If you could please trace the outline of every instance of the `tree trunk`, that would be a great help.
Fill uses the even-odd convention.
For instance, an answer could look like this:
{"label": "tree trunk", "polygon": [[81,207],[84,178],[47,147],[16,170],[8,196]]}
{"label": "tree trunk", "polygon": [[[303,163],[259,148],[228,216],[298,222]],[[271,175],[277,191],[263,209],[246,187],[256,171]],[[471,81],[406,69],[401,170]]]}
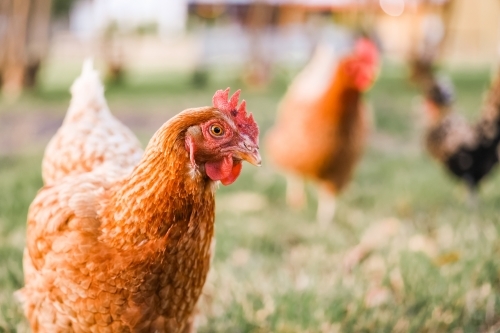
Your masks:
{"label": "tree trunk", "polygon": [[26,65],[25,80],[25,87],[32,88],[35,86],[37,75],[39,71],[40,65],[48,50],[50,26],[50,17],[52,0],[32,0],[28,24],[27,45],[27,52],[28,56]]}
{"label": "tree trunk", "polygon": [[50,19],[51,0],[2,0],[0,3],[0,14],[4,19],[0,23],[0,43],[3,47],[0,48],[0,81],[2,89],[2,93],[9,99],[14,99],[18,97],[24,87],[30,87],[34,86],[40,64],[47,51]]}
{"label": "tree trunk", "polygon": [[4,60],[2,68],[2,91],[6,97],[15,99],[23,89],[26,58],[26,41],[30,0],[7,0],[8,4],[6,19],[6,38]]}

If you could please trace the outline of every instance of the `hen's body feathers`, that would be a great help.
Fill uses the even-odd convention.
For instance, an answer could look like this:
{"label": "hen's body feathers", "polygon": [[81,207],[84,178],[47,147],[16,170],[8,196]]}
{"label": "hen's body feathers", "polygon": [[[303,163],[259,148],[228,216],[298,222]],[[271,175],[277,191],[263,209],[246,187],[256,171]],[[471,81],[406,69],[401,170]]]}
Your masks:
{"label": "hen's body feathers", "polygon": [[88,172],[72,174],[43,187],[31,205],[28,214],[27,245],[24,256],[25,287],[18,292],[33,332],[163,332],[176,333],[192,331],[194,309],[203,287],[210,265],[212,240],[214,231],[214,193],[216,182],[207,171],[209,163],[213,174],[232,183],[238,177],[243,159],[255,164],[261,163],[258,151],[258,128],[251,116],[246,114],[244,101],[235,113],[232,108],[237,104],[239,92],[228,102],[221,101],[229,93],[217,91],[214,103],[219,106],[185,110],[167,122],[155,133],[138,164],[132,169],[126,164],[117,163],[115,159]]}
{"label": "hen's body feathers", "polygon": [[497,78],[491,87],[483,106],[482,117],[476,125],[471,126],[453,110],[452,99],[447,97],[449,89],[439,80],[435,79],[426,96],[427,109],[430,116],[430,123],[427,129],[425,138],[428,151],[434,158],[442,163],[452,174],[466,183],[473,193],[483,178],[498,164],[499,158],[500,128],[500,82]]}
{"label": "hen's body feathers", "polygon": [[[493,136],[489,136],[485,128],[486,124],[482,122],[473,127],[465,123],[465,120],[455,114],[449,114],[439,124],[428,129],[426,136],[426,142],[427,148],[431,155],[446,166],[449,171],[464,182],[473,189],[477,187],[479,183],[493,168],[498,162],[498,147],[500,140],[500,131],[497,130]],[[500,124],[496,124],[498,129]]]}
{"label": "hen's body feathers", "polygon": [[[293,179],[297,176],[313,180],[321,187],[317,215],[321,223],[333,219],[335,202],[334,197],[347,186],[361,156],[368,130],[368,119],[362,97],[362,93],[372,81],[377,61],[376,49],[370,41],[362,39],[357,42],[355,51],[351,54],[338,58],[328,46],[320,46],[311,61],[292,83],[280,105],[276,123],[266,136],[266,146],[271,158],[276,165],[292,175],[288,179]],[[296,194],[298,186],[290,187],[286,195],[290,204],[303,202],[304,195]]]}
{"label": "hen's body feathers", "polygon": [[88,172],[103,165],[111,164],[121,168],[128,169],[136,165],[139,161],[143,153],[140,143],[132,132],[111,114],[104,97],[104,89],[97,73],[92,67],[92,63],[87,61],[84,66],[80,77],[76,79],[71,88],[72,100],[63,124],[47,146],[42,163],[42,176],[45,184],[50,184],[67,176]]}
{"label": "hen's body feathers", "polygon": [[166,162],[162,159],[163,152],[152,148],[147,151],[143,160],[132,174],[120,183],[106,182],[108,171],[98,171],[67,178],[56,185],[43,188],[31,206],[28,221],[28,240],[25,265],[32,276],[27,276],[24,290],[25,310],[35,332],[89,332],[95,330],[118,332],[179,332],[191,314],[208,272],[214,219],[214,193],[203,177],[185,177],[189,172],[189,159],[182,143],[177,142],[169,153]]}
{"label": "hen's body feathers", "polygon": [[[279,119],[276,126],[268,133],[267,146],[275,163],[284,169],[301,175],[314,180],[327,183],[335,193],[342,190],[350,179],[354,166],[358,160],[362,151],[366,137],[367,121],[360,98],[360,93],[353,90],[345,89],[334,84],[332,89],[314,101],[303,103],[300,99],[284,100],[281,107],[287,109],[294,117],[283,117]],[[284,147],[293,147],[293,155],[288,149]]]}

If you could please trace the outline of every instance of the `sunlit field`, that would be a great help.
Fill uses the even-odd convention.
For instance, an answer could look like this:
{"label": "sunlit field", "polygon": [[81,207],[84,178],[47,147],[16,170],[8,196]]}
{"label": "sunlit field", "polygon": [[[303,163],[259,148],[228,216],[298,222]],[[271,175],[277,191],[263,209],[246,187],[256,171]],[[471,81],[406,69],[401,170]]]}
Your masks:
{"label": "sunlit field", "polygon": [[[220,188],[217,194],[216,254],[201,303],[199,332],[453,332],[500,332],[500,175],[495,171],[482,185],[479,204],[473,210],[467,206],[465,188],[453,180],[421,149],[422,122],[417,92],[408,82],[404,68],[388,67],[367,96],[372,108],[373,129],[366,152],[350,186],[340,198],[335,222],[323,228],[314,221],[316,201],[313,184],[309,184],[309,207],[302,211],[289,211],[284,200],[285,183],[282,176],[268,163],[263,149],[263,166],[259,169],[246,164],[241,176],[234,185]],[[69,102],[69,85],[78,72],[78,67],[63,69],[53,66],[45,69],[40,90],[26,94],[15,104],[0,102],[0,332],[26,332],[28,326],[12,293],[23,285],[22,263],[27,209],[41,185],[40,165],[44,147],[61,122]],[[232,72],[213,72],[206,87],[195,88],[190,75],[181,73],[130,74],[123,86],[107,87],[108,102],[113,113],[134,131],[145,145],[156,129],[174,114],[186,108],[208,105],[215,90],[229,86],[234,89],[243,85]],[[292,74],[282,70],[267,90],[243,89],[242,93],[261,128],[262,138],[274,120],[277,104]],[[477,118],[484,90],[489,86],[488,70],[464,72],[453,72],[459,110],[471,120]]]}

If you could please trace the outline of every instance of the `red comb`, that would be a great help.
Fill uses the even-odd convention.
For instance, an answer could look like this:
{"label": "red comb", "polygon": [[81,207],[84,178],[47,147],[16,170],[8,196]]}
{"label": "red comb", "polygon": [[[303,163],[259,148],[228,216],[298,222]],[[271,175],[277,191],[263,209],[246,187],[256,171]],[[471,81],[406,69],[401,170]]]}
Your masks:
{"label": "red comb", "polygon": [[355,46],[355,53],[375,64],[378,63],[378,54],[379,52],[375,44],[368,38],[364,37],[357,40]]}
{"label": "red comb", "polygon": [[213,106],[233,119],[235,123],[242,132],[246,134],[257,144],[258,142],[258,135],[259,131],[251,113],[246,114],[246,103],[244,99],[238,107],[238,103],[241,90],[237,90],[230,99],[229,96],[230,87],[225,90],[219,90],[214,94],[212,102],[213,102]]}

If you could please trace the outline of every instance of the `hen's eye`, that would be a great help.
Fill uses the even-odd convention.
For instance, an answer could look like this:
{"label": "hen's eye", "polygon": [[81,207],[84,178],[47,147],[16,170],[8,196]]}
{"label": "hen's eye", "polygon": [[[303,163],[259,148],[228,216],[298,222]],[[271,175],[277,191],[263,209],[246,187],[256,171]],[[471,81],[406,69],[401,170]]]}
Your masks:
{"label": "hen's eye", "polygon": [[223,135],[224,132],[221,126],[219,125],[212,125],[210,128],[210,130],[211,134],[215,136],[219,136]]}

